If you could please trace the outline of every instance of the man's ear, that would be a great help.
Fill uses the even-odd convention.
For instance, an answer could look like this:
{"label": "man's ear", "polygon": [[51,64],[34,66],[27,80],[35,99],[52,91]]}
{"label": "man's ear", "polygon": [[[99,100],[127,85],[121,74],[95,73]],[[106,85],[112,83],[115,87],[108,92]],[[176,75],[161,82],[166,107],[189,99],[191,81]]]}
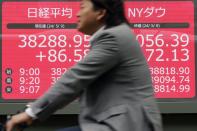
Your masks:
{"label": "man's ear", "polygon": [[97,20],[101,20],[105,18],[106,14],[106,10],[104,9],[102,9],[98,11],[98,15]]}

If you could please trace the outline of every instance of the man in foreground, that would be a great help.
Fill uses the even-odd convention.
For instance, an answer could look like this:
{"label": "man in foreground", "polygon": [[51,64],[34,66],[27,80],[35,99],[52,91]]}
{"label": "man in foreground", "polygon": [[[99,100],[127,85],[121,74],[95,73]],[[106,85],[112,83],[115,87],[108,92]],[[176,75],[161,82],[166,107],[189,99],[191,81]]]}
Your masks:
{"label": "man in foreground", "polygon": [[131,31],[127,21],[124,15],[123,0],[82,0],[80,6],[80,10],[77,15],[78,19],[78,24],[77,29],[81,32],[88,35],[92,35],[90,42],[91,47],[89,53],[85,56],[83,60],[79,62],[71,68],[40,98],[30,105],[25,112],[15,115],[7,123],[6,127],[7,131],[12,131],[14,127],[22,123],[26,123],[30,125],[35,119],[44,120],[57,110],[67,105],[78,97],[80,98],[80,103],[81,111],[79,115],[79,126],[59,130],[61,131],[162,131],[162,127],[160,114],[153,95],[153,88],[148,65],[137,41],[134,35]]}

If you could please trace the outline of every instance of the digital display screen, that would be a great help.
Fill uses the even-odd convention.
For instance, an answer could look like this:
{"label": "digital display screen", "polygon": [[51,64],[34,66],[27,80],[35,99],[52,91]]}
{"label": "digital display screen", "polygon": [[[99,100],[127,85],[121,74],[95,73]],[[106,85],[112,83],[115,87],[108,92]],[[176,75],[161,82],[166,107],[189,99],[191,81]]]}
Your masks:
{"label": "digital display screen", "polygon": [[126,14],[133,25],[133,29],[136,34],[137,40],[139,41],[142,48],[149,64],[153,82],[154,84],[154,89],[156,98],[194,98],[196,90],[195,89],[195,51],[194,28],[194,3],[191,1],[158,1],[152,2],[144,1],[139,4],[139,2],[130,2],[126,3]]}
{"label": "digital display screen", "polygon": [[[48,2],[44,1],[40,2],[24,2],[10,2],[6,1],[2,3],[2,40],[1,44],[2,52],[2,85],[1,89],[2,99],[7,100],[13,100],[36,99],[51,87],[59,77],[87,54],[89,50],[89,42],[90,36],[82,34],[76,30],[76,15],[79,10],[79,2],[73,2],[69,1],[63,2]],[[130,23],[131,29],[136,35],[136,37],[149,64],[154,86],[155,98],[174,98],[178,99],[187,98],[192,98],[196,96],[195,77],[195,49],[194,16],[194,5],[193,1],[175,1],[125,1],[125,13]]]}

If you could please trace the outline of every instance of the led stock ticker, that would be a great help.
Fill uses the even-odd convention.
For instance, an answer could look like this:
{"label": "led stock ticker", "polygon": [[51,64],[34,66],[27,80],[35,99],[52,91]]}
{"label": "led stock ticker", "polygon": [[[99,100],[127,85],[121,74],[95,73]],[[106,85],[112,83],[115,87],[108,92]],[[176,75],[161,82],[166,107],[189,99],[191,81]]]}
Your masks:
{"label": "led stock ticker", "polygon": [[[4,2],[2,5],[2,86],[2,95],[3,99],[36,99],[41,95],[65,72],[77,62],[81,60],[88,52],[90,47],[89,42],[90,37],[81,33],[76,30],[76,14],[79,9],[79,2],[19,2]],[[131,27],[136,35],[136,39],[139,41],[146,58],[149,64],[154,86],[155,96],[157,98],[193,98],[195,95],[195,69],[194,24],[194,4],[190,1],[145,1],[141,2],[133,1],[127,1],[125,4],[125,12]]]}
{"label": "led stock ticker", "polygon": [[[144,1],[139,4],[136,2],[128,2],[126,5],[126,10],[127,16],[132,24],[131,25],[142,48],[149,64],[153,82],[154,84],[154,89],[156,98],[193,98],[195,95],[195,63],[194,28],[194,5],[192,1],[156,1],[152,2]],[[183,13],[187,11],[187,14]]]}

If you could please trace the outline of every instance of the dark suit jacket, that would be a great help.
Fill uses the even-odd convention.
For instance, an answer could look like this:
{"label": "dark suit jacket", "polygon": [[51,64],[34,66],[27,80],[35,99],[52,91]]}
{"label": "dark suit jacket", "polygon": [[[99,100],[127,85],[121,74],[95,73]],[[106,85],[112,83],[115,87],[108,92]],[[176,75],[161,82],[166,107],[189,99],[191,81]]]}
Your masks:
{"label": "dark suit jacket", "polygon": [[33,103],[31,107],[33,112],[37,115],[39,119],[45,119],[52,113],[58,109],[66,105],[78,97],[80,98],[81,111],[79,117],[79,122],[83,131],[158,131],[162,131],[162,127],[160,114],[153,95],[153,88],[149,68],[139,45],[127,24],[122,24],[112,28],[106,29],[99,33],[95,37],[91,42],[91,48],[89,53],[85,56],[83,60],[79,62],[64,74],[48,92],[38,100]]}

